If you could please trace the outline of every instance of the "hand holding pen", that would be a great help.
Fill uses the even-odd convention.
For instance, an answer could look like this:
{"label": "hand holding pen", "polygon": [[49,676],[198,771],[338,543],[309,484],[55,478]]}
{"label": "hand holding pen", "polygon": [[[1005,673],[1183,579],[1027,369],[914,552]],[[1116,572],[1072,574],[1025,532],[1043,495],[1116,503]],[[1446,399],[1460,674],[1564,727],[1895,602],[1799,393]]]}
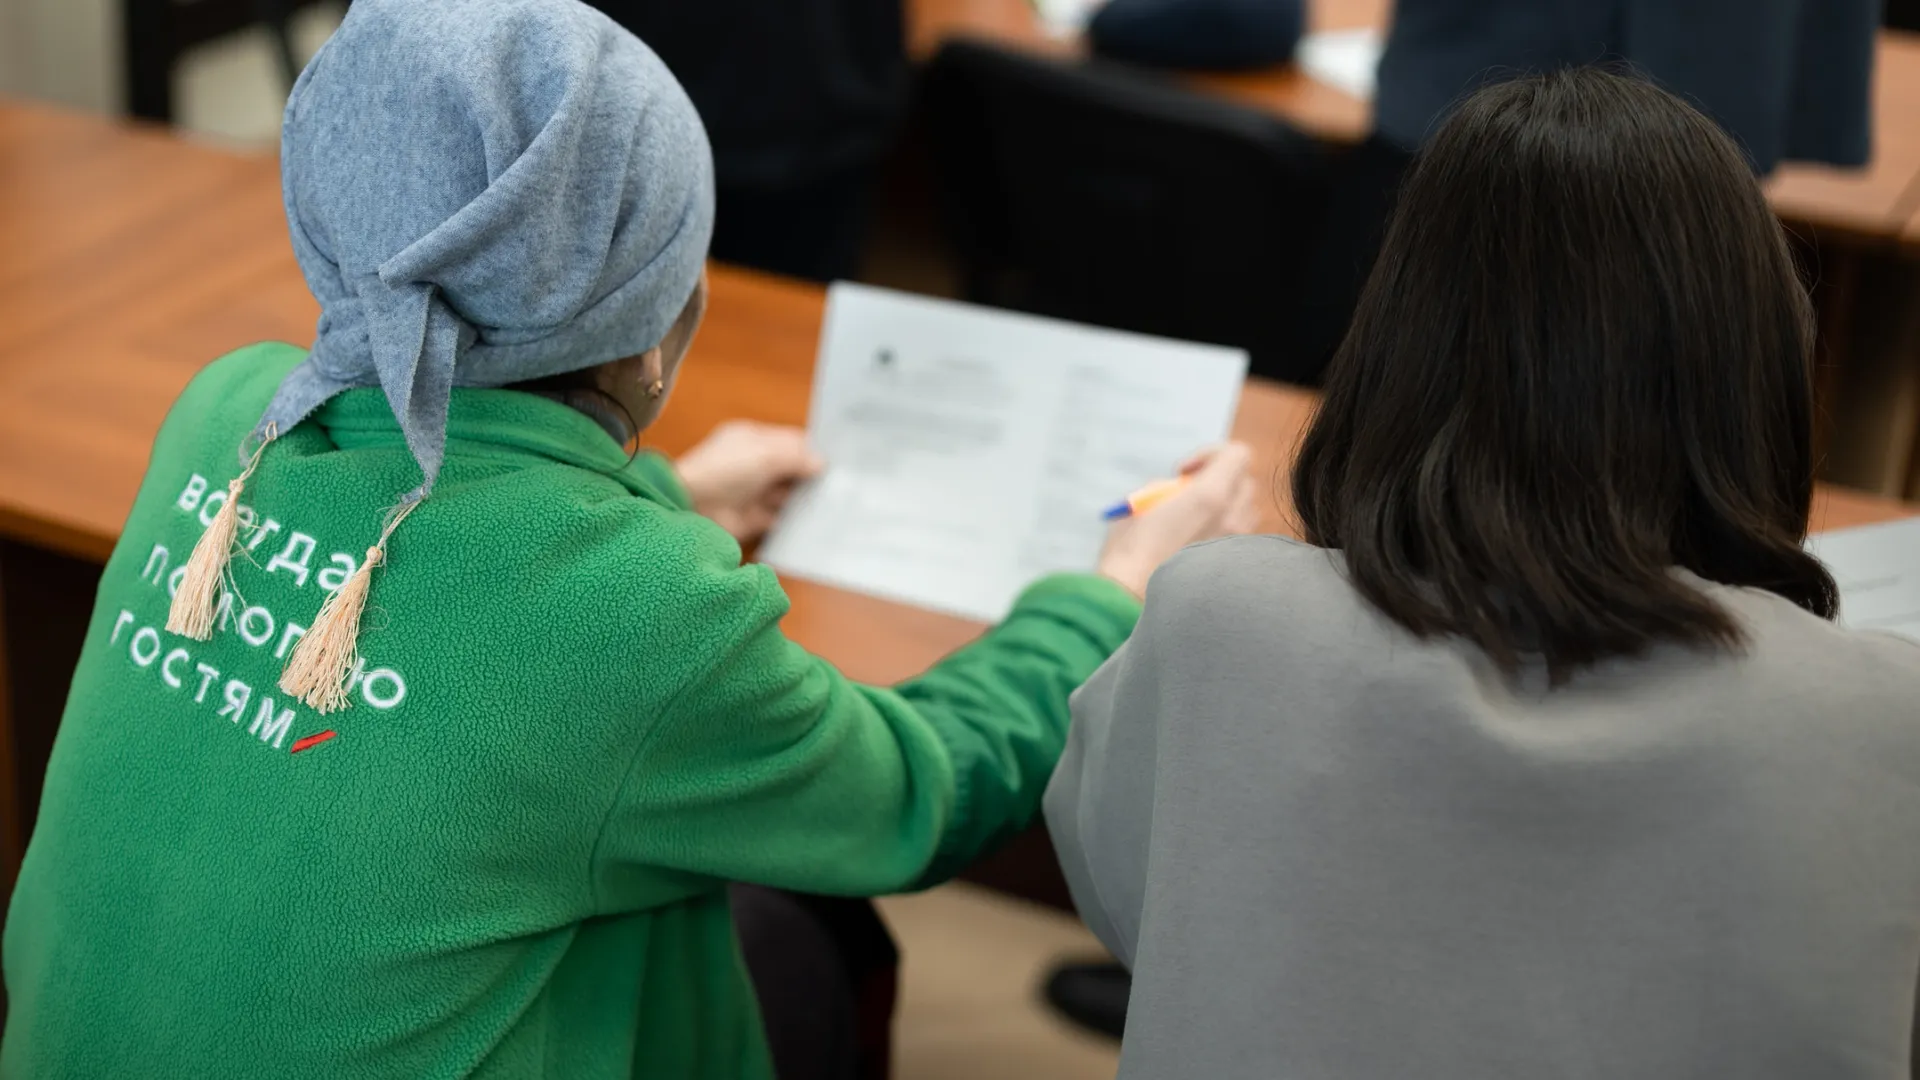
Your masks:
{"label": "hand holding pen", "polygon": [[1105,513],[1113,523],[1099,563],[1099,571],[1142,598],[1153,571],[1187,545],[1220,536],[1252,532],[1257,526],[1256,487],[1249,472],[1251,453],[1244,444],[1233,442],[1197,456],[1183,466],[1179,476],[1147,486]]}

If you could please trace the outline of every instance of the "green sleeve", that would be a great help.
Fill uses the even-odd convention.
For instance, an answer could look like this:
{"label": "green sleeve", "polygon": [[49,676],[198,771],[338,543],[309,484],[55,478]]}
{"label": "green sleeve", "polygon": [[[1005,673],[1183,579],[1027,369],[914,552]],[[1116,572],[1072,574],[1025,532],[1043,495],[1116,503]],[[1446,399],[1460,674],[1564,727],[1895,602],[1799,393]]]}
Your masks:
{"label": "green sleeve", "polygon": [[890,690],[856,684],[784,637],[778,625],[788,606],[775,578],[762,567],[748,567],[730,576],[742,585],[710,599],[710,617],[731,628],[704,666],[678,693],[652,737],[638,750],[595,851],[602,905],[618,909],[622,882],[635,867],[650,867],[826,894],[875,895],[938,883],[1032,820],[1066,737],[1069,695],[1127,638],[1140,610],[1134,598],[1107,580],[1074,574],[1051,577],[1028,589],[1007,619],[921,676]]}

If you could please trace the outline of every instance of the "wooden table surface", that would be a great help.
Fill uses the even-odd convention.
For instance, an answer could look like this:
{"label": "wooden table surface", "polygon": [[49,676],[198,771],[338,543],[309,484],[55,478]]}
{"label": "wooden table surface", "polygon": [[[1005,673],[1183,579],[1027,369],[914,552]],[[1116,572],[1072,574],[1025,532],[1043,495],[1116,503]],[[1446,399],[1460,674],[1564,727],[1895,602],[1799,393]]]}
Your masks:
{"label": "wooden table surface", "polygon": [[[97,118],[0,102],[0,617],[0,895],[10,892],[98,573],[87,567],[110,554],[144,472],[152,439],[172,400],[201,366],[229,350],[263,339],[308,342],[318,313],[291,256],[272,159],[235,155]],[[651,444],[670,453],[685,449],[727,417],[804,423],[824,294],[815,286],[715,266],[710,314]],[[981,629],[968,621],[791,579],[787,634],[857,679],[884,684],[916,673]],[[1268,526],[1286,529],[1284,470],[1313,404],[1307,393],[1256,382],[1245,391],[1234,434],[1257,448],[1261,475],[1271,485]],[[1065,894],[1043,833],[1034,830],[970,874],[1031,899],[1065,905]],[[1814,512],[1817,529],[1902,517],[1913,508],[1871,496],[1827,489]]]}
{"label": "wooden table surface", "polygon": [[[1768,194],[1777,212],[1788,221],[1812,226],[1826,234],[1877,243],[1900,243],[1920,251],[1920,93],[1920,34],[1883,30],[1878,45],[1875,79],[1875,139],[1873,160],[1862,170],[1791,163],[1783,166],[1767,181]],[[1372,104],[1307,76],[1293,63],[1250,72],[1185,75],[1186,82],[1233,101],[1277,114],[1319,137],[1338,143],[1355,142],[1366,135],[1372,125]],[[1085,56],[1084,42],[1050,37],[1028,0],[907,0],[910,51],[918,59],[928,59],[949,36],[972,36],[1064,58]],[[1392,0],[1307,0],[1310,30],[1337,30],[1387,26]]]}
{"label": "wooden table surface", "polygon": [[[152,438],[173,399],[198,368],[224,352],[264,338],[308,342],[318,312],[297,271],[287,238],[273,159],[232,154],[109,121],[45,108],[0,103],[0,535],[98,562],[110,552],[143,475]],[[803,424],[824,301],[820,288],[715,266],[711,310],[668,411],[648,440],[669,453],[684,449],[729,416]],[[886,681],[910,674],[978,630],[964,621],[796,580],[788,632],[859,678]],[[1260,452],[1260,470],[1276,491],[1270,524],[1284,526],[1284,466],[1312,405],[1309,394],[1257,382],[1246,391],[1235,432]],[[1815,525],[1834,527],[1897,516],[1902,504],[1839,491],[1824,492]]]}
{"label": "wooden table surface", "polygon": [[275,160],[198,148],[167,134],[44,108],[0,104],[0,533],[85,558],[105,560],[136,492],[154,432],[177,392],[208,360],[249,341],[275,338],[310,342],[318,311],[294,265],[281,206]]}
{"label": "wooden table surface", "polygon": [[[1371,104],[1305,75],[1296,65],[1288,64],[1254,72],[1188,75],[1190,82],[1232,100],[1276,113],[1317,135],[1338,142],[1356,142],[1366,134],[1371,124]],[[1064,58],[1083,58],[1087,52],[1084,40],[1056,38],[1047,32],[1029,0],[907,0],[909,53],[918,61],[926,61],[949,37],[968,36]],[[1391,0],[1308,0],[1309,30],[1317,31],[1385,26]]]}
{"label": "wooden table surface", "polygon": [[1910,251],[1920,251],[1920,236],[1907,236],[1907,224],[1920,210],[1920,34],[1883,29],[1878,40],[1874,85],[1874,141],[1871,162],[1863,169],[1843,169],[1803,163],[1784,164],[1767,182],[1767,193],[1776,213],[1790,222],[1807,223],[1831,234],[1872,242],[1896,241]]}

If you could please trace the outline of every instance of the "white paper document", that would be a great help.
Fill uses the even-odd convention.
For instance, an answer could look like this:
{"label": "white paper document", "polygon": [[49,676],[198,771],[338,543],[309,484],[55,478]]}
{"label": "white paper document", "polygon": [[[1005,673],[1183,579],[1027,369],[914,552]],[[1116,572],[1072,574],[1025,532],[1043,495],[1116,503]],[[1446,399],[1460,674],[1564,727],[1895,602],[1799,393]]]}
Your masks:
{"label": "white paper document", "polygon": [[1024,586],[1052,571],[1093,569],[1107,529],[1101,512],[1151,480],[1168,477],[1186,457],[1229,435],[1248,361],[1242,350],[1172,341],[843,283],[830,290],[810,409],[809,437],[828,462],[827,473],[797,493],[761,550],[762,560],[785,573],[984,621],[1001,619]]}
{"label": "white paper document", "polygon": [[1302,38],[1296,52],[1297,61],[1307,75],[1369,102],[1375,94],[1377,72],[1383,49],[1382,35],[1375,28],[1311,33]]}
{"label": "white paper document", "polygon": [[1851,628],[1886,630],[1920,641],[1920,517],[1905,520],[1824,533],[1810,538],[1807,546],[1832,572],[1841,591],[1841,623]]}

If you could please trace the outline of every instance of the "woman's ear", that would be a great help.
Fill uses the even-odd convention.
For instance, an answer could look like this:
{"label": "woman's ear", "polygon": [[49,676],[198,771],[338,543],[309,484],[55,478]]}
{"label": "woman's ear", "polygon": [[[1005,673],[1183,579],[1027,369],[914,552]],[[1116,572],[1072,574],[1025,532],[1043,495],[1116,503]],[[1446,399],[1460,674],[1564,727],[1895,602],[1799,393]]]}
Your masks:
{"label": "woman's ear", "polygon": [[644,394],[651,399],[662,396],[666,374],[665,356],[661,347],[656,345],[638,357],[639,383]]}
{"label": "woman's ear", "polygon": [[675,372],[691,347],[693,339],[704,318],[709,296],[709,288],[707,276],[703,270],[693,292],[659,347],[665,354],[664,359],[669,373]]}

